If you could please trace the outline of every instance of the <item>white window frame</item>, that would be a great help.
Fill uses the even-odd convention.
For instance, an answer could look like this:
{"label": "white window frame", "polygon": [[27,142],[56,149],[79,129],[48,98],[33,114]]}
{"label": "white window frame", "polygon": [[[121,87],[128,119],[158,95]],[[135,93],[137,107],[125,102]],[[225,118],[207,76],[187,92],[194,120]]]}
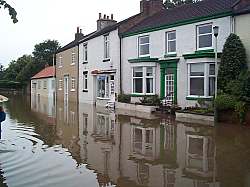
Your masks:
{"label": "white window frame", "polygon": [[[100,99],[105,99],[103,100],[107,99],[111,99],[109,98],[110,94],[109,89],[110,77],[109,75],[102,75],[100,76],[105,76],[106,77],[105,80],[105,88],[104,93],[105,91],[104,96],[105,97],[100,97],[98,93],[99,89],[98,91],[98,83],[99,85],[98,81],[99,81],[97,78],[97,86],[96,84],[97,88],[97,98]],[[107,81],[107,77],[109,80],[109,81]]]}
{"label": "white window frame", "polygon": [[41,82],[42,81],[38,80],[38,89],[41,89]]}
{"label": "white window frame", "polygon": [[63,88],[63,80],[61,78],[59,81],[59,89],[57,89],[61,91]]}
{"label": "white window frame", "polygon": [[[164,53],[169,54],[176,54],[177,48],[177,39],[176,30],[171,30],[173,31],[167,31],[165,34],[165,38],[166,38],[165,42],[167,42],[165,44],[166,48],[166,52]],[[175,41],[175,47],[176,45],[175,50],[174,52],[169,52],[169,42],[173,42],[171,41]],[[176,35],[175,39],[169,39],[168,35],[172,33],[175,33],[175,37]]]}
{"label": "white window frame", "polygon": [[[138,39],[138,56],[141,57],[145,57],[150,56],[150,36],[149,35],[145,35],[143,36],[139,36]],[[147,54],[141,54],[141,46],[146,46],[144,45],[148,45],[149,51],[149,53]],[[148,37],[149,42],[147,43],[140,44],[142,43],[140,43],[140,39],[145,38],[147,38]]]}
{"label": "white window frame", "polygon": [[88,61],[88,45],[89,44],[85,43],[83,45],[83,63],[87,63]]}
{"label": "white window frame", "polygon": [[43,83],[43,89],[47,89],[47,80],[44,80]]}
{"label": "white window frame", "polygon": [[[196,28],[196,37],[197,45],[196,43],[197,47],[197,50],[202,50],[213,49],[213,24],[211,23],[206,23],[208,24],[197,25]],[[205,36],[208,35],[212,35],[212,45],[209,47],[204,47],[200,48],[199,45],[199,36]],[[208,26],[211,25],[211,33],[199,34],[199,28],[201,27]]]}
{"label": "white window frame", "polygon": [[[215,77],[215,75],[211,75],[211,76],[209,74],[209,68],[210,64],[216,64],[213,62],[191,62],[189,63],[188,64],[188,96],[186,97],[199,98],[213,98],[213,96],[209,96],[209,77],[213,77]],[[191,95],[190,92],[191,91],[190,88],[191,85],[190,80],[192,78],[204,78],[204,95],[202,96],[195,95]],[[191,69],[191,64],[204,64],[204,76],[192,76],[190,75]]]}
{"label": "white window frame", "polygon": [[76,61],[76,54],[77,53],[73,52],[71,54],[71,65],[75,65]]}
{"label": "white window frame", "polygon": [[[131,91],[132,89],[132,94],[139,95],[155,95],[155,90],[156,86],[155,82],[156,78],[156,70],[155,66],[136,66],[132,67],[132,87]],[[142,79],[142,93],[138,93],[134,92],[134,79],[137,79],[140,78]],[[153,78],[153,93],[146,93],[147,88],[146,81],[147,78]],[[134,77],[133,71],[134,73],[134,68],[140,68],[138,67],[142,68],[142,70],[143,76],[141,77]],[[147,70],[147,68],[153,68],[153,75],[151,76],[146,76]]]}
{"label": "white window frame", "polygon": [[[88,71],[84,71],[83,74],[83,91],[86,91],[87,93],[88,89]],[[87,83],[87,84],[86,85],[86,83]]]}
{"label": "white window frame", "polygon": [[108,35],[104,35],[104,59],[110,59],[110,42],[109,33]]}
{"label": "white window frame", "polygon": [[58,63],[59,68],[62,68],[63,66],[63,60],[61,54],[59,57],[59,65]]}
{"label": "white window frame", "polygon": [[76,89],[76,78],[75,77],[71,77],[71,90],[69,91],[74,92]]}

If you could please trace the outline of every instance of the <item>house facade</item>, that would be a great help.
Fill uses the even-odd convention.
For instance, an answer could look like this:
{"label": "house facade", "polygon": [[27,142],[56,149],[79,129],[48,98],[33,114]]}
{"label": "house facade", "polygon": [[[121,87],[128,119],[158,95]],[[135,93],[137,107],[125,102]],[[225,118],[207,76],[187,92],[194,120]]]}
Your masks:
{"label": "house facade", "polygon": [[78,42],[83,36],[83,35],[78,27],[77,29],[77,33],[75,35],[75,40],[60,49],[56,52],[56,73],[57,95],[57,99],[60,100],[64,100],[74,102],[78,102],[78,49]]}
{"label": "house facade", "polygon": [[123,34],[122,45],[122,61],[121,65],[122,73],[122,89],[123,93],[132,95],[132,102],[138,102],[140,98],[146,95],[159,95],[161,99],[164,99],[181,107],[192,106],[196,104],[198,99],[210,100],[213,98],[215,90],[215,38],[213,35],[213,27],[218,26],[220,30],[219,32],[217,50],[219,57],[225,42],[229,34],[233,32],[232,1],[228,0],[217,1],[216,0],[198,2],[194,4],[181,6],[170,10],[165,10],[141,22],[134,27]]}
{"label": "house facade", "polygon": [[111,103],[112,104],[114,103],[117,97],[120,92],[121,86],[121,76],[120,72],[121,62],[121,42],[120,34],[131,28],[141,21],[148,17],[152,16],[158,12],[163,10],[163,4],[161,0],[142,0],[140,3],[140,13],[118,23],[114,20],[113,15],[110,16],[99,14],[99,18],[97,21],[97,30],[88,36],[83,38],[79,43],[79,102],[82,103],[94,104],[104,106]]}
{"label": "house facade", "polygon": [[38,73],[31,78],[31,96],[35,97],[39,97],[54,98],[55,94],[55,68],[51,66],[47,67],[46,67]]}

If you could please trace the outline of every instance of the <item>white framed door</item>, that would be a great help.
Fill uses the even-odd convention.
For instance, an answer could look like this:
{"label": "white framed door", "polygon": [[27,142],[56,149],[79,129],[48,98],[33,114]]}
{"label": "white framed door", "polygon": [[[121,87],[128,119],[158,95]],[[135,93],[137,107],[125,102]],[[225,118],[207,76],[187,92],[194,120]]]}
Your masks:
{"label": "white framed door", "polygon": [[67,75],[68,76],[64,76],[64,100],[67,100],[68,101],[69,87],[69,76]]}
{"label": "white framed door", "polygon": [[115,76],[114,75],[110,75],[109,88],[109,96],[110,100],[115,102]]}
{"label": "white framed door", "polygon": [[166,101],[171,102],[175,101],[174,100],[174,74],[170,73],[171,74],[166,74],[165,77],[165,95]]}

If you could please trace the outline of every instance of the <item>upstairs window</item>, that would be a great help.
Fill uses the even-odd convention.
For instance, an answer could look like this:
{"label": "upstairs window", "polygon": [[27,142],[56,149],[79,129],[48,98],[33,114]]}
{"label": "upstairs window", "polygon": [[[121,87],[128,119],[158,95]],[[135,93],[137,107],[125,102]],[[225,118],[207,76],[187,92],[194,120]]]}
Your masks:
{"label": "upstairs window", "polygon": [[149,56],[149,51],[150,51],[149,49],[150,45],[149,41],[149,37],[148,35],[146,36],[139,37],[139,44],[138,42],[139,46],[138,45],[139,53],[139,57],[148,56]]}
{"label": "upstairs window", "polygon": [[75,77],[72,77],[71,80],[71,91],[75,91],[76,81]]}
{"label": "upstairs window", "polygon": [[88,72],[86,71],[87,72],[83,72],[83,91],[86,91],[84,92],[88,91]]}
{"label": "upstairs window", "polygon": [[58,64],[59,68],[63,66],[63,61],[62,56],[59,56],[59,63]]}
{"label": "upstairs window", "polygon": [[110,46],[109,35],[105,35],[107,36],[104,36],[104,59],[109,59],[110,57]]}
{"label": "upstairs window", "polygon": [[87,44],[84,44],[83,47],[83,61],[85,64],[88,60],[88,53]]}
{"label": "upstairs window", "polygon": [[76,56],[75,52],[72,52],[72,56],[71,65],[74,65],[76,61]]}
{"label": "upstairs window", "polygon": [[213,33],[212,24],[205,24],[207,25],[203,25],[197,26],[197,46],[198,50],[203,49],[208,49],[212,48],[212,43]]}
{"label": "upstairs window", "polygon": [[47,81],[45,79],[43,82],[43,89],[47,89]]}
{"label": "upstairs window", "polygon": [[167,32],[166,35],[166,53],[168,54],[172,54],[176,53],[176,31],[169,31],[171,32]]}

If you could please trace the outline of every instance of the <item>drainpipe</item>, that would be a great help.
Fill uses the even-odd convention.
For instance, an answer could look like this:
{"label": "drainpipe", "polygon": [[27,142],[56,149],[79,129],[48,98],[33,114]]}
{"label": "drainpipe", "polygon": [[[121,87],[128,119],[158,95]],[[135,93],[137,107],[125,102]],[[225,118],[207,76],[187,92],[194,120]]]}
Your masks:
{"label": "drainpipe", "polygon": [[124,93],[123,92],[122,85],[122,40],[121,36],[119,36],[120,44],[120,63],[119,67],[120,75],[120,94]]}

